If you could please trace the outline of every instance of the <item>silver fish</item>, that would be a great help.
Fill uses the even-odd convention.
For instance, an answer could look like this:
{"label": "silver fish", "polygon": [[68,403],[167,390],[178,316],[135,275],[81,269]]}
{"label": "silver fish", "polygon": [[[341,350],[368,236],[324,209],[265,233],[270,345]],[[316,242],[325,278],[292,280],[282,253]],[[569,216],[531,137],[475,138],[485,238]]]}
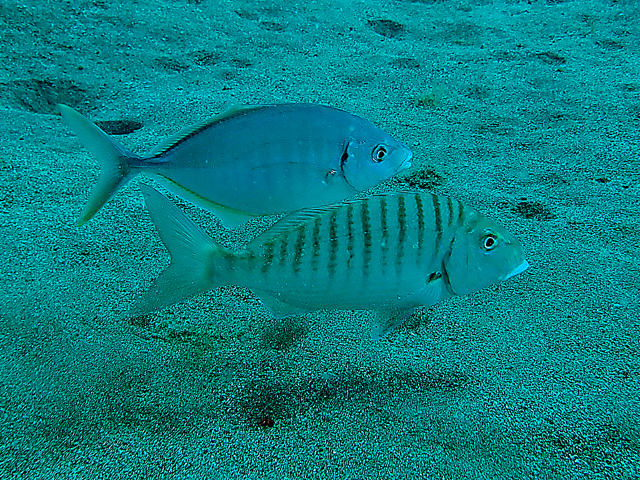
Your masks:
{"label": "silver fish", "polygon": [[377,310],[377,324],[372,332],[372,338],[379,338],[398,325],[418,306],[431,306],[451,296],[469,294],[523,272],[528,266],[521,244],[509,232],[457,200],[432,194],[405,192],[370,196],[329,206],[302,210],[285,217],[251,242],[244,250],[235,252],[219,246],[165,197],[150,187],[141,185],[150,216],[171,256],[171,263],[147,293],[134,306],[133,313],[140,314],[178,302],[194,294],[227,284],[249,287],[276,318],[323,309]]}
{"label": "silver fish", "polygon": [[235,226],[254,216],[277,213],[287,213],[306,207],[334,203],[374,186],[410,166],[411,152],[407,146],[393,138],[367,120],[335,108],[311,104],[280,104],[273,105],[233,108],[218,116],[176,134],[142,157],[132,153],[83,116],[68,106],[58,105],[63,120],[101,164],[101,172],[98,183],[78,221],[80,225],[86,223],[127,181],[142,172],[183,198],[216,214],[227,227]]}

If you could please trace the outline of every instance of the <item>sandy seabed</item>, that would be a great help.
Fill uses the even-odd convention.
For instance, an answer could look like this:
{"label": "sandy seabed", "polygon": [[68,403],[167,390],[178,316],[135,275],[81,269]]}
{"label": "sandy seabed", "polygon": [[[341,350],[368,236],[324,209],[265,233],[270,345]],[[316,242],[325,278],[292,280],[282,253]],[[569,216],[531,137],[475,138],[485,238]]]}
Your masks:
{"label": "sandy seabed", "polygon": [[[546,1],[433,0],[284,2],[273,6],[251,1],[3,1],[0,5],[0,209],[2,233],[0,340],[0,477],[20,479],[60,478],[385,479],[629,479],[640,478],[640,311],[640,23],[640,6],[636,0]],[[370,312],[329,311],[275,321],[249,290],[224,287],[144,318],[129,318],[127,308],[169,261],[145,209],[136,179],[81,229],[74,224],[99,173],[95,162],[55,114],[55,102],[67,103],[119,135],[118,140],[134,151],[144,153],[169,134],[234,105],[285,102],[326,103],[364,116],[412,147],[415,166],[383,190],[408,184],[460,199],[506,226],[524,244],[531,269],[501,285],[420,311],[387,338],[374,344],[369,338]],[[269,218],[226,232],[210,214],[174,198],[190,217],[225,245],[241,245],[269,224]]]}

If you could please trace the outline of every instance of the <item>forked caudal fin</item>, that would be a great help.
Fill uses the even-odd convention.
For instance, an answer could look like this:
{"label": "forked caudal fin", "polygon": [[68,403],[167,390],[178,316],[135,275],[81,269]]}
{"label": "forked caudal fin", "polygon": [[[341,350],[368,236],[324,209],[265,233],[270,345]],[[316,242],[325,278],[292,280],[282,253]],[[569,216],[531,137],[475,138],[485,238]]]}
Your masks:
{"label": "forked caudal fin", "polygon": [[221,258],[223,254],[232,255],[232,253],[217,245],[210,237],[163,195],[151,187],[144,184],[140,185],[150,215],[163,242],[171,255],[171,263],[155,282],[151,289],[142,296],[131,309],[131,315],[141,315],[181,301],[189,297],[216,287],[220,284],[215,277],[214,269],[217,258]]}
{"label": "forked caudal fin", "polygon": [[137,173],[130,165],[130,160],[139,160],[140,157],[132,153],[109,136],[97,126],[79,113],[67,106],[58,103],[57,107],[64,121],[84,145],[100,163],[101,168],[98,181],[92,192],[89,200],[78,220],[78,225],[82,225],[89,221],[93,216],[113,195]]}

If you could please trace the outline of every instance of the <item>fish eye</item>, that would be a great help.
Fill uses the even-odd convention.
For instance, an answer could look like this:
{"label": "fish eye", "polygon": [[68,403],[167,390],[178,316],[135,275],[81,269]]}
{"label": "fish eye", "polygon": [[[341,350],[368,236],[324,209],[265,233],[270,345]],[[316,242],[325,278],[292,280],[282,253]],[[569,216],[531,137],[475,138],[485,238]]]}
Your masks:
{"label": "fish eye", "polygon": [[374,150],[373,151],[372,158],[374,162],[379,163],[383,161],[387,154],[387,149],[384,145],[380,144],[380,145],[376,146]]}
{"label": "fish eye", "polygon": [[483,236],[481,240],[481,243],[482,247],[485,251],[489,251],[495,248],[498,244],[498,240],[496,235],[492,234],[488,234],[484,236]]}

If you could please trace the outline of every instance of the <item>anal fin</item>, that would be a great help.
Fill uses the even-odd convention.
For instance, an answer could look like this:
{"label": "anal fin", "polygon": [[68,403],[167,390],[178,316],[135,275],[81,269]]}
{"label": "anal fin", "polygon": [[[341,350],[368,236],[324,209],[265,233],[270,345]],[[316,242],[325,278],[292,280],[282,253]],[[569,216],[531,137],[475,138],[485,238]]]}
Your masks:
{"label": "anal fin", "polygon": [[310,310],[300,307],[294,306],[277,298],[270,293],[253,289],[252,290],[271,313],[274,318],[281,318],[308,313]]}
{"label": "anal fin", "polygon": [[153,174],[146,174],[168,190],[195,205],[211,212],[219,218],[223,225],[227,228],[234,228],[257,216],[246,212],[219,204],[205,198],[188,189],[162,174],[152,173]]}

